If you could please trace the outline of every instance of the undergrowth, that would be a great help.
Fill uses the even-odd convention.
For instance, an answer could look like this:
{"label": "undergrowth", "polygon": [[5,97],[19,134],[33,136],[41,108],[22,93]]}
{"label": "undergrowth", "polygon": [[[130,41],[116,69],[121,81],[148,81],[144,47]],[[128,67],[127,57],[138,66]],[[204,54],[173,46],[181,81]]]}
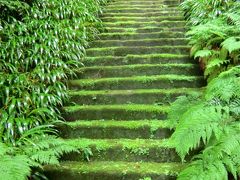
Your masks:
{"label": "undergrowth", "polygon": [[172,105],[169,115],[169,123],[175,131],[170,139],[171,144],[176,150],[184,163],[186,155],[193,152],[198,152],[192,159],[184,170],[179,174],[178,179],[182,180],[191,179],[201,180],[210,179],[216,180],[223,179],[227,180],[231,177],[238,179],[240,163],[240,105],[240,68],[239,64],[240,50],[240,43],[239,30],[240,19],[239,2],[230,0],[224,1],[212,0],[208,1],[190,0],[186,0],[182,4],[190,29],[187,35],[189,36],[192,47],[191,55],[198,60],[208,82],[206,89],[203,93],[197,93],[194,95],[179,97]]}
{"label": "undergrowth", "polygon": [[69,77],[74,75],[73,69],[81,65],[81,60],[85,53],[85,49],[90,41],[98,34],[98,29],[102,27],[101,22],[98,17],[101,12],[101,5],[105,4],[107,0],[73,0],[69,1],[65,0],[0,0],[0,115],[1,119],[0,138],[0,176],[2,179],[17,180],[22,180],[29,176],[36,177],[35,171],[43,165],[48,164],[58,164],[58,159],[64,152],[79,151],[73,146],[67,145],[64,141],[57,137],[57,133],[54,129],[54,124],[59,123],[62,119],[60,115],[59,109],[67,98],[66,86],[65,82]]}

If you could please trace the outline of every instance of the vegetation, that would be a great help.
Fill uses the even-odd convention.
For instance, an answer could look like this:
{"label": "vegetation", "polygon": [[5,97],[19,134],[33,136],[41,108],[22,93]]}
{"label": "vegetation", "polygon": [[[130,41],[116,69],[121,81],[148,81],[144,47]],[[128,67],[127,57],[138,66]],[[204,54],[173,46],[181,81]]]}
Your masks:
{"label": "vegetation", "polygon": [[169,115],[170,123],[175,130],[170,140],[172,145],[183,160],[190,151],[195,150],[202,150],[196,155],[195,155],[190,163],[179,175],[178,179],[196,179],[200,180],[207,179],[227,179],[231,176],[237,179],[240,163],[240,150],[240,125],[239,120],[240,116],[240,83],[239,79],[240,71],[239,60],[240,54],[239,27],[240,19],[239,2],[231,0],[224,1],[214,0],[207,1],[201,0],[187,0],[181,4],[186,13],[186,17],[191,28],[188,33],[192,47],[191,55],[199,61],[201,66],[204,71],[205,77],[209,82],[204,93],[201,93],[190,96],[183,96],[173,103],[171,111]]}
{"label": "vegetation", "polygon": [[101,25],[98,15],[101,11],[101,7],[107,0],[74,0],[70,1],[60,0],[0,0],[0,100],[0,116],[1,120],[0,139],[0,175],[2,179],[10,180],[14,179],[21,180],[31,176],[36,179],[39,174],[36,168],[40,168],[46,164],[57,164],[59,156],[65,152],[78,151],[75,147],[67,144],[62,140],[57,137],[57,133],[54,129],[54,124],[61,121],[61,117],[58,109],[68,97],[66,91],[66,86],[65,82],[69,76],[74,75],[73,69],[81,65],[81,60],[85,53],[85,49],[88,45],[88,42],[96,36]]}

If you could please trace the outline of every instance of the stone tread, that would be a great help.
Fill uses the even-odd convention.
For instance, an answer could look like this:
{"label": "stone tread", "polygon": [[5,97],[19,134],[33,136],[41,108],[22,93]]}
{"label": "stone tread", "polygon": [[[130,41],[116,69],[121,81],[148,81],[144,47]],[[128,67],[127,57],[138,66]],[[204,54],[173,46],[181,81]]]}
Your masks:
{"label": "stone tread", "polygon": [[[61,136],[67,143],[76,147],[81,151],[66,154],[62,157],[62,161],[59,166],[44,166],[45,173],[49,179],[67,180],[127,180],[140,180],[148,177],[154,180],[169,180],[175,179],[180,170],[185,166],[172,148],[168,139],[172,133],[166,118],[171,104],[178,96],[199,93],[204,90],[205,81],[196,64],[189,56],[190,48],[185,32],[187,28],[178,0],[115,0],[105,7],[101,16],[103,23],[102,32],[96,40],[90,43],[90,47],[86,51],[86,57],[82,60],[85,66],[76,70],[76,79],[68,81],[70,102],[61,110],[66,122],[57,126]],[[88,157],[90,162],[84,161],[83,151],[93,156]]]}
{"label": "stone tread", "polygon": [[81,121],[68,122],[58,126],[62,137],[67,138],[82,138],[105,139],[119,139],[121,142],[120,138],[137,139],[141,138],[146,140],[151,139],[162,139],[170,136],[172,132],[169,128],[169,126],[166,121],[154,120],[140,120],[136,121],[130,120],[123,121],[115,120],[91,120],[93,121],[85,120],[79,120]]}
{"label": "stone tread", "polygon": [[114,179],[119,180],[125,179],[139,180],[140,178],[149,177],[156,179],[156,177],[167,180],[168,179],[173,179],[184,166],[183,164],[179,163],[165,163],[143,162],[133,162],[111,161],[99,161],[91,162],[87,163],[79,162],[66,161],[61,163],[60,166],[49,166],[45,167],[45,171],[46,171],[49,177],[56,177],[56,175],[59,177],[58,180],[64,180],[69,177],[73,180],[77,180],[81,179],[88,180],[103,180]]}

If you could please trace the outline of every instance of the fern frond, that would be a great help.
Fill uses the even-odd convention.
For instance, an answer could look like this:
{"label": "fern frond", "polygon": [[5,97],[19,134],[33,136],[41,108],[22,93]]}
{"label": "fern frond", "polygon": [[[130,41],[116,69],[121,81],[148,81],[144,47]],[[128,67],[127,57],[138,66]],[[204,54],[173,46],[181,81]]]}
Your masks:
{"label": "fern frond", "polygon": [[201,57],[202,58],[206,57],[210,57],[212,55],[212,51],[210,50],[204,49],[206,50],[200,50],[195,53],[194,59]]}
{"label": "fern frond", "polygon": [[208,77],[208,81],[210,81],[214,78],[218,76],[217,75],[223,71],[224,69],[223,65],[225,65],[229,63],[230,61],[231,60],[227,60],[218,58],[213,58],[215,59],[210,59],[207,64],[206,68],[204,72],[204,76],[207,77]]}
{"label": "fern frond", "polygon": [[229,114],[228,110],[223,107],[219,106],[210,106],[207,104],[202,103],[192,107],[187,112],[183,114],[178,125],[177,126],[175,131],[171,137],[170,141],[175,147],[177,152],[182,159],[183,160],[190,150],[197,148],[200,144],[202,140],[206,146],[212,137],[216,137],[217,139],[221,136],[222,132],[222,126],[229,118]]}
{"label": "fern frond", "polygon": [[228,102],[233,98],[239,98],[240,96],[240,77],[239,79],[240,73],[240,66],[235,66],[237,67],[234,67],[225,72],[221,73],[218,77],[212,80],[208,85],[206,92],[206,96],[205,96],[207,100],[218,98],[224,101]]}
{"label": "fern frond", "polygon": [[221,44],[223,48],[227,49],[229,52],[230,53],[232,53],[234,51],[240,50],[240,42],[239,40],[238,42],[236,37],[232,37],[228,38]]}
{"label": "fern frond", "polygon": [[183,180],[184,178],[189,179],[198,179],[202,180],[207,179],[228,179],[228,171],[237,179],[237,175],[240,159],[239,149],[240,147],[240,127],[239,123],[231,123],[233,124],[225,127],[219,139],[215,141],[210,145],[199,155],[195,156],[195,160],[188,165],[180,174],[178,179]]}
{"label": "fern frond", "polygon": [[[169,112],[168,113],[168,123],[171,128],[176,128],[176,127],[180,120],[182,114],[184,114],[187,110],[193,106],[198,104],[200,100],[200,98],[202,94],[200,91],[199,93],[195,93],[188,96],[182,96],[178,97],[176,101],[171,104],[171,108]],[[184,107],[183,105],[184,103]]]}
{"label": "fern frond", "polygon": [[23,155],[10,156],[8,155],[2,155],[4,156],[0,156],[0,175],[1,179],[8,180],[25,180],[27,176],[29,176],[31,172],[31,170],[29,164],[29,159],[27,156]]}

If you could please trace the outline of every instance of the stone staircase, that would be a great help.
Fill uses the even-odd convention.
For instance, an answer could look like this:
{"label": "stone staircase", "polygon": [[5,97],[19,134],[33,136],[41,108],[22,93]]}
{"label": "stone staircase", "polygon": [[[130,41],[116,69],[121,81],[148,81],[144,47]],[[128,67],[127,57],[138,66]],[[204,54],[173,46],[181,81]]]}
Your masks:
{"label": "stone staircase", "polygon": [[51,167],[46,169],[46,173],[50,180],[112,180],[175,179],[177,174],[182,167],[180,160],[173,149],[168,148],[168,139],[172,132],[168,127],[166,118],[170,103],[174,101],[178,96],[193,93],[205,84],[203,78],[199,72],[199,67],[188,56],[190,48],[185,37],[185,23],[178,4],[178,0],[114,0],[105,9],[102,19],[106,28],[105,32],[101,34],[99,39],[93,42],[91,46],[87,51],[87,56],[84,61],[85,66],[77,71],[78,79],[69,82],[71,100],[73,103],[64,108],[64,116],[67,122],[64,126],[59,127],[62,137],[71,144],[77,145],[80,149],[91,148],[93,154],[87,163],[82,154],[73,153],[64,156],[60,167]]}

